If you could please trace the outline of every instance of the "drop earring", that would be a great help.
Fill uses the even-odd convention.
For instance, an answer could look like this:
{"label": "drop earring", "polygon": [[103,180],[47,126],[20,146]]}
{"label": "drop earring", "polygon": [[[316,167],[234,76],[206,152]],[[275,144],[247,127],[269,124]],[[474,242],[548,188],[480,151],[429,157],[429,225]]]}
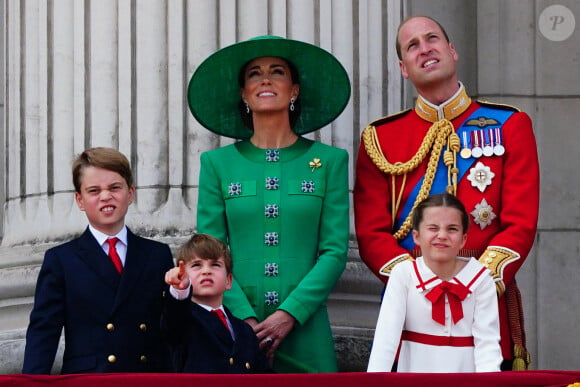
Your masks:
{"label": "drop earring", "polygon": [[244,101],[246,110],[247,115],[248,114],[250,114],[250,109],[248,104],[247,101]]}
{"label": "drop earring", "polygon": [[289,106],[290,111],[294,111],[295,110],[294,101],[295,103],[295,98],[291,98],[290,101],[290,108]]}

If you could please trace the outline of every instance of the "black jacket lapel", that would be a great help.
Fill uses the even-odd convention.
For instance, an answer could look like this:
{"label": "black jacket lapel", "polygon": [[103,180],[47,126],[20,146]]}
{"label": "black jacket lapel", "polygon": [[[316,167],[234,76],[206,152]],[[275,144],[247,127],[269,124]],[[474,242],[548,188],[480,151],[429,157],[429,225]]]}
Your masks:
{"label": "black jacket lapel", "polygon": [[231,354],[232,351],[233,339],[230,332],[222,323],[218,316],[198,305],[192,302],[192,315],[204,329],[210,333],[209,335],[218,347],[226,354]]}

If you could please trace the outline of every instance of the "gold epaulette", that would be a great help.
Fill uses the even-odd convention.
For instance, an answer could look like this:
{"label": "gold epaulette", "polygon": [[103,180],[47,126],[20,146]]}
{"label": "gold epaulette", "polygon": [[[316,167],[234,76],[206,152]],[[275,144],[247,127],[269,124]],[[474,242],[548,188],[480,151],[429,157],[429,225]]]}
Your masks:
{"label": "gold epaulette", "polygon": [[400,111],[387,116],[382,117],[370,123],[368,126],[379,126],[383,124],[394,120],[403,116],[413,110],[411,109],[406,109],[401,111]]}
{"label": "gold epaulette", "polygon": [[521,110],[520,109],[516,107],[511,105],[492,102],[486,100],[478,99],[477,98],[476,102],[484,106],[492,108],[496,108],[504,110],[508,110],[516,112],[521,112]]}
{"label": "gold epaulette", "polygon": [[395,265],[396,265],[401,262],[409,260],[412,261],[415,259],[410,255],[408,254],[403,254],[394,258],[388,262],[379,270],[379,274],[385,276],[390,276],[391,272]]}
{"label": "gold epaulette", "polygon": [[502,295],[505,290],[505,285],[503,279],[503,273],[505,266],[516,260],[520,259],[520,255],[516,252],[505,247],[493,246],[489,246],[478,260],[482,264],[489,269],[496,284],[498,295]]}

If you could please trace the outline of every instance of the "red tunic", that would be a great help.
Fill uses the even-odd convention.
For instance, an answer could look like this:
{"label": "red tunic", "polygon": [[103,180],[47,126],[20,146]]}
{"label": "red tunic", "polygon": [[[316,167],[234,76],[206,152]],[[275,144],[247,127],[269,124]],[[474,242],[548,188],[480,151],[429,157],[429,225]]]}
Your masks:
{"label": "red tunic", "polygon": [[[475,217],[470,215],[471,222],[464,250],[459,255],[478,257],[492,271],[501,295],[504,288],[514,284],[514,276],[526,258],[534,242],[537,224],[539,200],[539,170],[536,144],[531,121],[527,114],[515,111],[502,126],[502,142],[506,152],[501,156],[482,157],[473,163],[472,168],[480,161],[495,175],[482,193],[468,178],[470,171],[459,171],[464,173],[457,185],[457,195],[470,214],[484,198],[496,217],[484,228],[475,223]],[[379,274],[382,268],[395,258],[406,254],[419,255],[420,251],[409,251],[400,246],[393,236],[392,201],[392,176],[381,171],[373,162],[361,141],[356,168],[356,179],[354,193],[355,225],[361,259],[386,284],[388,274]],[[423,119],[413,110],[378,120],[371,124],[375,127],[379,143],[386,160],[392,164],[396,162],[406,162],[416,153],[432,123]],[[500,296],[499,303],[503,357],[507,359],[513,358],[505,299]],[[429,154],[418,167],[407,174],[401,202],[406,203],[414,187],[424,175],[427,167]],[[451,121],[456,130],[483,104],[471,101],[470,107]],[[402,175],[395,178],[395,192],[397,196],[403,180]],[[502,251],[507,252],[509,259],[501,259]],[[490,105],[499,109],[511,109],[508,107]],[[400,218],[402,203],[396,217]],[[481,256],[491,246],[486,255]]]}

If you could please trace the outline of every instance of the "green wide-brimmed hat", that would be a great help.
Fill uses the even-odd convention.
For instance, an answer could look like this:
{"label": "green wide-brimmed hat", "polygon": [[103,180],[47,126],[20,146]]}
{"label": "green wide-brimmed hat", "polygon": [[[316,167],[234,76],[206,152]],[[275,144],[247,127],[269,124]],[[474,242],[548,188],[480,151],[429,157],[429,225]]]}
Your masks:
{"label": "green wide-brimmed hat", "polygon": [[241,69],[247,62],[256,58],[267,56],[280,57],[292,63],[298,69],[300,90],[298,99],[301,105],[301,113],[292,130],[299,135],[317,130],[331,122],[343,111],[350,97],[350,83],[346,70],[333,55],[319,47],[305,42],[274,36],[260,36],[252,39],[234,44],[218,50],[202,62],[193,74],[188,87],[188,104],[193,115],[199,123],[216,134],[239,139],[247,139],[254,133],[243,123],[239,108],[241,98],[238,77]]}

